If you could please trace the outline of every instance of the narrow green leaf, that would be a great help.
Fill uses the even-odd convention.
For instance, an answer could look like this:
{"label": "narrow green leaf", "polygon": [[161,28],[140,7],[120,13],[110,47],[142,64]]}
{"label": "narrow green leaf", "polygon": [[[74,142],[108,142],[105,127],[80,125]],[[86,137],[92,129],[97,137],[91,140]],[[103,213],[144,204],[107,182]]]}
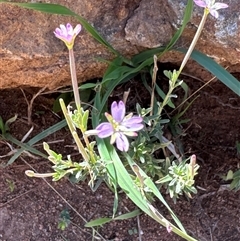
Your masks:
{"label": "narrow green leaf", "polygon": [[[217,63],[211,58],[200,52],[196,50],[194,50],[191,55],[191,58],[197,62],[207,70],[213,74],[215,76],[224,84],[239,96],[240,96],[240,81],[238,80],[226,70],[221,66]],[[187,52],[187,49],[181,48],[175,50],[185,53]]]}
{"label": "narrow green leaf", "polygon": [[[171,209],[169,205],[167,203],[162,195],[159,191],[155,184],[154,183],[146,174],[142,169],[138,166],[139,171],[141,176],[145,179],[144,182],[144,183],[147,187],[151,189],[155,196],[163,203],[170,213],[172,217],[178,226],[181,230],[182,232],[186,233],[186,232],[183,226],[180,221]],[[130,155],[125,154],[125,156],[130,164],[132,165],[136,165],[129,156]]]}
{"label": "narrow green leaf", "polygon": [[67,125],[66,120],[63,120],[59,122],[43,131],[28,141],[27,144],[32,145],[33,145],[38,142],[43,140],[46,137],[56,132],[64,127],[68,126]]}
{"label": "narrow green leaf", "polygon": [[15,114],[15,115],[6,121],[5,125],[8,130],[9,128],[9,124],[10,124],[16,121],[17,117],[17,114]]}
{"label": "narrow green leaf", "polygon": [[240,169],[238,170],[237,171],[233,173],[233,178],[239,178],[240,180]]}
{"label": "narrow green leaf", "polygon": [[[52,134],[66,126],[66,120],[63,120],[43,131],[28,141],[26,144],[27,145],[31,146],[35,144],[43,139],[48,136]],[[10,159],[7,164],[8,165],[12,164],[24,151],[25,149],[25,147],[21,147]]]}
{"label": "narrow green leaf", "polygon": [[172,177],[168,175],[166,175],[166,176],[155,182],[158,183],[163,183],[168,182],[172,180]]}
{"label": "narrow green leaf", "polygon": [[13,137],[8,133],[5,135],[5,138],[18,146],[22,148],[16,152],[13,157],[12,156],[8,162],[7,162],[6,166],[10,165],[11,164],[25,151],[27,151],[39,156],[46,158],[47,158],[47,156],[41,152],[36,149],[32,147],[27,143],[28,144],[24,143],[23,143],[19,141]]}
{"label": "narrow green leaf", "polygon": [[[0,132],[1,130],[3,137],[5,135],[6,131],[5,125],[3,120],[1,116],[0,117]],[[0,134],[0,136],[1,136],[1,135]]]}
{"label": "narrow green leaf", "polygon": [[107,76],[114,71],[119,67],[122,66],[123,62],[121,57],[119,56],[117,57],[113,60],[110,62],[109,63],[108,67],[104,74],[103,79],[107,78],[105,77]]}
{"label": "narrow green leaf", "polygon": [[133,211],[119,216],[114,218],[114,220],[123,220],[135,217],[141,214],[141,211],[138,209],[137,209]]}
{"label": "narrow green leaf", "polygon": [[135,210],[131,212],[118,216],[114,218],[101,218],[91,221],[86,224],[85,223],[85,227],[89,227],[100,226],[109,222],[113,220],[124,220],[132,218],[137,216],[141,214],[141,212],[138,208],[137,210]]}
{"label": "narrow green leaf", "polygon": [[162,46],[164,47],[159,47],[144,51],[132,57],[132,61],[135,66],[136,66],[141,63],[141,62],[145,60],[150,59],[152,60],[152,61],[151,65],[153,63],[153,57],[154,55],[158,55],[163,52],[165,51],[166,47],[167,46]]}
{"label": "narrow green leaf", "polygon": [[96,219],[85,224],[84,226],[89,228],[90,227],[100,226],[109,222],[113,219],[111,218],[98,218],[100,219]]}
{"label": "narrow green leaf", "polygon": [[[164,100],[166,96],[166,95],[158,85],[156,83],[155,87],[156,91],[160,97]],[[170,98],[167,104],[169,105],[167,106],[170,106],[171,108],[175,108],[175,106]]]}
{"label": "narrow green leaf", "polygon": [[95,88],[98,84],[99,83],[85,83],[87,84],[83,84],[78,88],[82,90]]}
{"label": "narrow green leaf", "polygon": [[[124,73],[122,73],[117,70],[110,73],[110,76],[106,76],[105,79],[104,77],[101,83],[105,83],[108,81],[109,81],[106,92],[105,91],[104,96],[97,101],[94,102],[97,103],[98,110],[100,115],[110,95],[116,86],[124,80],[131,78],[136,75],[145,67],[150,65],[152,61],[151,59],[148,59],[135,68],[132,67],[122,66],[126,68],[124,68],[120,69],[124,71]],[[118,74],[121,76],[118,76],[114,81],[110,81],[108,80],[112,80],[111,77],[115,77],[113,76]]]}

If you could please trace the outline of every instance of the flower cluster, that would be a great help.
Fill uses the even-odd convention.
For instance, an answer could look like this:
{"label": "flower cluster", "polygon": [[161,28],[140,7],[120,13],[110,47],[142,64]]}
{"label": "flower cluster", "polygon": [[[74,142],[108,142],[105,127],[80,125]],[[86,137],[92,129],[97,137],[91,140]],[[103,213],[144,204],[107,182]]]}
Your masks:
{"label": "flower cluster", "polygon": [[116,142],[116,145],[119,150],[127,152],[129,148],[129,142],[126,136],[137,136],[136,130],[137,131],[141,130],[144,126],[142,123],[143,119],[143,118],[139,116],[135,116],[131,113],[126,116],[125,117],[126,109],[125,105],[123,101],[119,101],[119,103],[118,104],[115,100],[111,106],[111,116],[109,113],[105,113],[106,119],[107,117],[108,122],[104,122],[100,124],[95,128],[97,129],[87,131],[86,134],[89,135],[93,134],[94,135],[98,135],[99,138],[103,138],[110,137],[111,135],[110,143],[113,144]]}

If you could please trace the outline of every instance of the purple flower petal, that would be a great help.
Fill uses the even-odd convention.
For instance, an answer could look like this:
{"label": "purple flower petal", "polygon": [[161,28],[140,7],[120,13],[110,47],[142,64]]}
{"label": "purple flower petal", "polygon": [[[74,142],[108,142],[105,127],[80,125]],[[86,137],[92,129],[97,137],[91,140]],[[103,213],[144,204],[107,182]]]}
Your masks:
{"label": "purple flower petal", "polygon": [[54,32],[54,33],[57,38],[61,38],[62,36],[62,32],[60,28],[56,28]]}
{"label": "purple flower petal", "polygon": [[205,1],[203,0],[194,0],[195,4],[201,7],[205,7],[203,8],[207,7],[207,5]]}
{"label": "purple flower petal", "polygon": [[137,123],[142,123],[143,119],[141,116],[132,116],[132,117],[128,119],[124,119],[122,123],[126,124],[127,125],[131,125]]}
{"label": "purple flower petal", "polygon": [[73,29],[72,25],[69,23],[67,23],[66,26],[62,24],[60,24],[60,28],[56,28],[54,32],[55,36],[63,41],[69,49],[73,49],[72,48],[74,44],[75,37],[78,35],[81,30],[81,25],[79,24]]}
{"label": "purple flower petal", "polygon": [[96,127],[96,129],[98,132],[98,137],[103,138],[105,138],[111,136],[114,132],[113,128],[111,124],[107,122],[104,122],[102,123]]}
{"label": "purple flower petal", "polygon": [[83,27],[79,24],[78,23],[74,29],[74,34],[77,35],[79,34],[82,28]]}
{"label": "purple flower petal", "polygon": [[118,105],[116,101],[114,101],[111,106],[111,114],[114,120],[119,123],[122,121],[125,115],[126,110],[125,105],[123,102],[124,101],[119,101]]}
{"label": "purple flower petal", "polygon": [[138,131],[140,130],[145,126],[142,124],[143,118],[139,116],[135,116],[134,117],[132,113],[125,117],[125,114],[126,110],[125,105],[123,101],[119,101],[118,104],[115,100],[111,106],[111,115],[106,112],[105,115],[108,121],[108,122],[101,123],[101,124],[97,126],[95,130],[85,132],[87,133],[85,134],[96,134],[97,132],[98,137],[103,138],[105,138],[111,136],[110,141],[111,145],[112,144],[116,143],[117,148],[121,151],[128,151],[129,147],[129,142],[126,136],[130,136],[133,137],[139,135],[134,131]]}
{"label": "purple flower petal", "polygon": [[219,17],[219,13],[215,10],[210,9],[210,13],[213,17],[218,18]]}
{"label": "purple flower petal", "polygon": [[72,25],[69,23],[66,24],[67,35],[73,36],[74,34]]}
{"label": "purple flower petal", "polygon": [[62,24],[60,24],[61,34],[64,38],[65,37],[67,36],[67,31],[66,27]]}
{"label": "purple flower petal", "polygon": [[135,132],[131,131],[124,131],[124,133],[123,131],[124,135],[134,137],[138,136],[139,135]]}
{"label": "purple flower petal", "polygon": [[216,10],[223,9],[224,8],[228,8],[228,5],[224,3],[220,3],[218,2],[214,4],[211,9]]}
{"label": "purple flower petal", "polygon": [[210,14],[216,18],[218,18],[219,14],[217,11],[218,10],[223,8],[227,8],[228,6],[227,4],[218,2],[215,3],[215,0],[194,0],[195,4],[201,7],[207,8],[209,10]]}
{"label": "purple flower petal", "polygon": [[125,120],[121,123],[121,126],[126,127],[128,131],[137,131],[141,130],[144,126],[145,125],[141,124],[143,120],[142,117],[137,116],[133,116],[132,118]]}
{"label": "purple flower petal", "polygon": [[127,152],[129,148],[129,142],[126,136],[121,133],[116,133],[118,134],[116,138],[116,144],[117,148],[121,151]]}

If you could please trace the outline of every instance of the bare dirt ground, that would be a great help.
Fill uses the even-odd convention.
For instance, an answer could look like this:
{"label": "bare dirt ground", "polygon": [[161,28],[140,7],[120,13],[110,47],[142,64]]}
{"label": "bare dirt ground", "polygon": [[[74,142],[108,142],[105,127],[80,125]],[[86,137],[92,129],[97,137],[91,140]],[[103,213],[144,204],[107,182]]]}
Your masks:
{"label": "bare dirt ground", "polygon": [[[142,213],[138,218],[121,221],[115,221],[93,230],[84,227],[85,222],[101,217],[109,217],[112,213],[114,195],[103,184],[94,194],[86,183],[72,184],[66,179],[53,183],[50,178],[46,180],[26,177],[24,170],[35,168],[39,172],[51,172],[51,166],[48,160],[40,158],[35,159],[25,154],[11,165],[0,169],[0,241],[76,241],[99,240],[132,241],[139,240],[139,230],[141,230],[141,241],[177,241],[184,240],[171,233],[167,233],[166,229]],[[198,194],[189,201],[184,197],[180,198],[175,206],[167,195],[164,195],[176,214],[182,222],[188,233],[200,241],[240,241],[240,192],[230,191],[219,175],[225,175],[229,169],[235,170],[239,169],[240,159],[236,147],[236,141],[240,141],[240,98],[218,81],[214,81],[197,93],[199,96],[188,110],[184,118],[191,118],[190,122],[184,127],[186,136],[182,138],[184,149],[188,154],[196,154],[200,168],[196,183]],[[27,123],[27,104],[20,89],[0,91],[0,115],[5,121],[17,113],[19,118],[10,126],[10,133],[19,140],[24,136],[31,127]],[[52,112],[53,96],[44,96],[39,97],[34,101],[32,115],[34,130],[31,137],[61,120]],[[60,152],[64,155],[71,153],[77,155],[71,138],[67,129],[63,129],[48,137],[45,141],[57,143],[50,144],[53,149]],[[209,75],[199,68],[195,73],[201,80],[192,79],[187,76],[182,76],[189,86],[192,93],[209,80]],[[122,214],[135,209],[134,205],[121,192],[118,214]],[[71,218],[71,224],[63,231],[58,228],[60,214],[63,210],[68,210]],[[141,92],[141,83],[134,81],[130,84],[136,100],[144,103],[144,96]],[[0,140],[0,156],[6,155],[10,150],[5,141]],[[155,206],[170,220],[170,216],[161,204],[156,201]],[[1,157],[0,161],[2,165],[7,163],[10,157]],[[240,79],[240,68],[234,72],[235,77]],[[32,99],[28,89],[27,98]],[[37,149],[42,150],[40,143]]]}

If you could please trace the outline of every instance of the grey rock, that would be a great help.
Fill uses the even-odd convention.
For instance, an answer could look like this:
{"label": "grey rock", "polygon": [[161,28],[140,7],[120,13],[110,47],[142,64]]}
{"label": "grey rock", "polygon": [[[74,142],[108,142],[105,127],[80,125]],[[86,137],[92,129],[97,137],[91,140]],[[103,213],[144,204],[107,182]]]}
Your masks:
{"label": "grey rock", "polygon": [[174,32],[174,29],[172,25],[173,22],[176,21],[176,15],[169,6],[166,1],[146,0],[142,0],[139,7],[135,12],[133,16],[129,19],[125,28],[126,35],[125,38],[133,44],[144,47],[148,48],[152,48],[165,45],[169,42]]}

